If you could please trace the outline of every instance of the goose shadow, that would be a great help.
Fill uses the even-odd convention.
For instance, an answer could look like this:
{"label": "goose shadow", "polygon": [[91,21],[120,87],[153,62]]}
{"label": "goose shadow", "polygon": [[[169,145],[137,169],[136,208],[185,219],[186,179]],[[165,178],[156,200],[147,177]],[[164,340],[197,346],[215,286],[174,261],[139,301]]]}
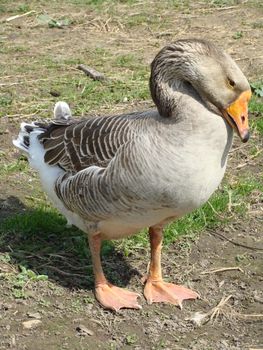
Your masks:
{"label": "goose shadow", "polygon": [[[83,232],[74,227],[66,228],[66,221],[62,216],[52,209],[45,207],[36,209],[28,208],[16,196],[10,196],[4,199],[0,199],[0,254],[8,253],[11,258],[11,262],[31,270],[39,275],[47,275],[49,279],[54,281],[64,287],[71,288],[80,288],[89,290],[93,289],[94,282],[91,258],[86,236]],[[105,274],[110,282],[122,287],[127,286],[133,276],[137,275],[141,278],[141,274],[128,263],[124,254],[116,249],[113,243],[109,241],[104,241],[102,249],[102,261]]]}

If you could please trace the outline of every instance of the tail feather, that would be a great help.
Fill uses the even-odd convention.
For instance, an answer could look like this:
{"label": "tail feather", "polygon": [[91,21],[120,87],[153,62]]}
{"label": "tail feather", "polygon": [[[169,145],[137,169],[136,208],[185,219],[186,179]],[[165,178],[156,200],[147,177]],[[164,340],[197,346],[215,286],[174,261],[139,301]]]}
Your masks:
{"label": "tail feather", "polygon": [[30,144],[30,133],[34,131],[42,132],[46,130],[42,127],[44,126],[40,127],[37,123],[26,123],[22,122],[20,126],[20,131],[18,135],[17,139],[13,140],[13,142],[14,146],[15,146],[24,152],[28,153],[29,148]]}
{"label": "tail feather", "polygon": [[60,101],[56,103],[54,109],[54,118],[60,120],[66,120],[71,119],[72,115],[70,108],[66,102]]}
{"label": "tail feather", "polygon": [[[48,126],[38,122],[26,123],[22,122],[20,127],[20,131],[18,136],[17,139],[13,140],[13,144],[18,148],[24,152],[29,153],[30,141],[30,135],[33,131],[34,132],[40,133],[46,131],[48,128]],[[72,115],[71,111],[67,103],[62,101],[60,101],[55,104],[54,111],[54,117],[57,123],[62,122],[64,122],[70,119],[71,119]]]}

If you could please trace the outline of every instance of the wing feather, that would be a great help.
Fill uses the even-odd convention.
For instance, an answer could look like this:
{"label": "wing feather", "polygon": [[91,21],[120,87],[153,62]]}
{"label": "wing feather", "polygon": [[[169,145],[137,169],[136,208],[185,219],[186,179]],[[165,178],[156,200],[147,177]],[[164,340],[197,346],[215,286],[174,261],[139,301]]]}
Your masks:
{"label": "wing feather", "polygon": [[109,117],[96,117],[81,121],[72,119],[63,121],[63,120],[56,121],[45,127],[45,131],[38,138],[43,144],[45,151],[45,162],[51,165],[58,165],[67,171],[75,173],[93,165],[102,167],[106,167],[114,156],[119,148],[124,144],[133,138],[139,128],[141,123],[146,119],[142,112],[137,114],[124,115]]}

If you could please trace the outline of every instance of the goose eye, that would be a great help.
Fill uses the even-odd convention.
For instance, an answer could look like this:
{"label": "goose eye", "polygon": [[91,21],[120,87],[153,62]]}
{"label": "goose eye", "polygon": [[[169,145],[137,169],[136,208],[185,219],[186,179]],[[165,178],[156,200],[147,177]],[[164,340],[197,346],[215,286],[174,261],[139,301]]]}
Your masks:
{"label": "goose eye", "polygon": [[232,79],[228,78],[228,83],[231,88],[234,88],[236,84],[235,83]]}

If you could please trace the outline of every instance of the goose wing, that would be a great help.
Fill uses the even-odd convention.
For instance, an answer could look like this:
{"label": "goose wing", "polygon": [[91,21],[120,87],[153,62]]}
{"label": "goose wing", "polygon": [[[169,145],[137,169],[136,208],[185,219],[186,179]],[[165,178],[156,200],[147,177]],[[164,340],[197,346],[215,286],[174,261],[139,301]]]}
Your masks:
{"label": "goose wing", "polygon": [[104,167],[110,162],[121,145],[132,139],[135,132],[134,124],[138,124],[138,119],[142,119],[139,114],[133,114],[129,115],[125,115],[109,117],[96,117],[81,121],[72,119],[55,121],[45,127],[44,132],[39,135],[39,141],[43,144],[45,151],[44,159],[47,164],[52,165],[58,165],[66,171],[75,173],[93,165]]}
{"label": "goose wing", "polygon": [[[58,197],[69,210],[92,222],[118,216],[119,212],[129,212],[138,201],[145,202],[141,197],[143,190],[142,184],[139,180],[147,159],[151,158],[151,147],[146,147],[150,152],[146,153],[143,129],[149,126],[152,113],[145,112],[111,117],[97,117],[81,121],[71,120],[57,120],[46,127],[42,126],[43,132],[39,136],[39,141],[43,144],[45,152],[44,159],[48,165],[58,165],[66,171],[56,179],[55,186],[55,191]],[[142,211],[143,206],[135,210]]]}
{"label": "goose wing", "polygon": [[[78,214],[84,218],[94,222],[111,218],[125,213],[129,216],[131,212],[137,212],[141,213],[144,208],[144,203],[148,201],[143,198],[144,190],[143,180],[140,178],[146,175],[141,171],[145,165],[145,159],[150,157],[150,148],[148,153],[139,155],[139,151],[142,147],[142,142],[136,138],[125,143],[117,150],[116,154],[106,168],[98,166],[90,166],[74,174],[66,173],[57,179],[55,185],[55,190],[58,197],[69,210]],[[141,202],[141,206],[137,205]]]}

